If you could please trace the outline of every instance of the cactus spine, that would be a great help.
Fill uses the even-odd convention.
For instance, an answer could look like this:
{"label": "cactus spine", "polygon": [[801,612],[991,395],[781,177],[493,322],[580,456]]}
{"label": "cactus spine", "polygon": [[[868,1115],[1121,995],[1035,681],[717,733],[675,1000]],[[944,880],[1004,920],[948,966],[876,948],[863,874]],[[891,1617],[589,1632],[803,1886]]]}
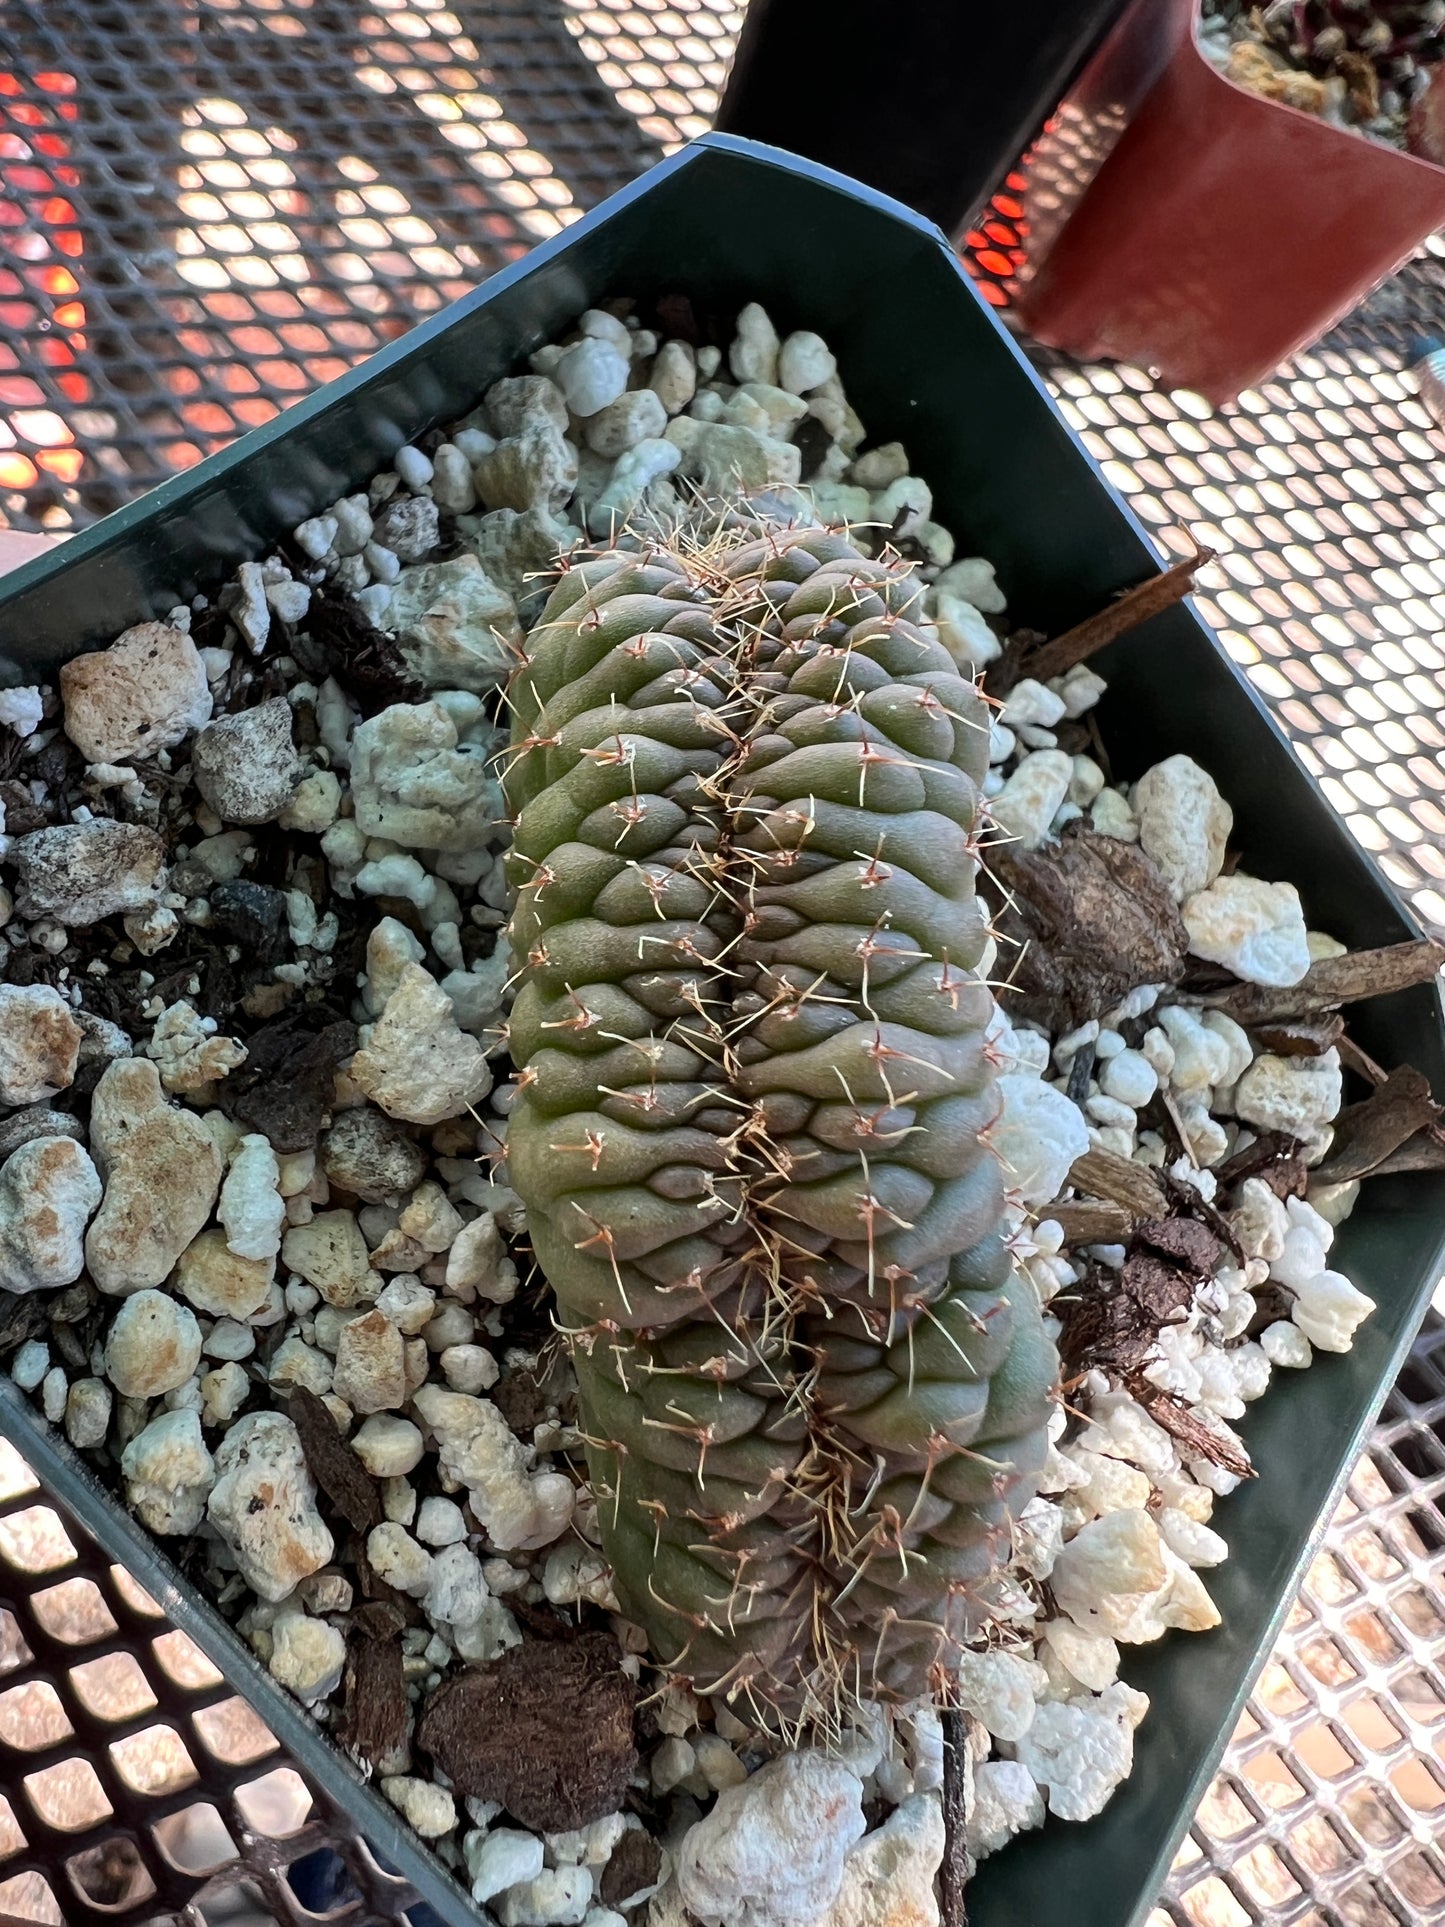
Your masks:
{"label": "cactus spine", "polygon": [[508,1164],[574,1354],[604,1537],[625,1609],[646,1627],[658,1662],[765,1715],[826,1726],[853,1695],[905,1700],[946,1688],[951,1657],[992,1618],[1016,1512],[1032,1493],[1056,1368],[1031,1285],[1015,1274],[1005,1242],[1000,1172],[986,1138],[997,1100],[983,1041],[992,998],[975,973],[988,933],[973,881],[988,728],[981,700],[940,645],[908,619],[919,585],[903,567],[818,528],[757,533],[756,526],[599,555],[570,567],[554,589],[513,686],[514,958],[520,985],[509,1028],[518,1089],[508,1128]]}

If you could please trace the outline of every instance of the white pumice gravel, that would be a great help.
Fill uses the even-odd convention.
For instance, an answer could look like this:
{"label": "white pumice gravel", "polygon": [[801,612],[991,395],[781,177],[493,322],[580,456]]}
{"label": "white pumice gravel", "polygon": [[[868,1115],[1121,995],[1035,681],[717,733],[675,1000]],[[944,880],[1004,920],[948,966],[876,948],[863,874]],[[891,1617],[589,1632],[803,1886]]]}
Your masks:
{"label": "white pumice gravel", "polygon": [[[112,1478],[150,1531],[197,1544],[199,1578],[278,1678],[333,1729],[362,1580],[319,1494],[291,1403],[310,1392],[375,1486],[368,1568],[410,1603],[402,1650],[410,1717],[438,1682],[517,1647],[533,1611],[613,1625],[635,1675],[642,1642],[618,1615],[580,1454],[570,1375],[537,1329],[512,1241],[526,1226],[499,1166],[511,1093],[494,1085],[507,999],[501,713],[497,695],[558,553],[742,480],[796,516],[845,516],[875,550],[890,531],[915,562],[923,616],[960,663],[980,672],[1004,647],[1006,598],[986,557],[959,556],[902,444],[868,447],[828,343],[750,303],[727,346],[695,345],[603,308],[486,393],[451,433],[397,449],[387,472],[298,525],[283,557],[245,564],[231,584],[66,665],[58,688],[0,692],[0,724],[24,759],[54,745],[67,773],[37,784],[24,829],[0,842],[0,1098],[0,1289],[58,1312],[11,1350],[9,1374]],[[377,1771],[383,1792],[505,1927],[602,1927],[653,1922],[928,1921],[941,1843],[938,1718],[866,1708],[835,1759],[769,1745],[728,1706],[672,1686],[657,1704],[658,1742],[634,1783],[659,1803],[661,1851],[632,1814],[545,1836],[434,1779],[406,1734]],[[959,1678],[973,1738],[969,1849],[982,1857],[1052,1814],[1086,1821],[1127,1776],[1146,1698],[1128,1685],[1128,1646],[1218,1622],[1204,1577],[1228,1552],[1213,1509],[1239,1475],[1183,1446],[1095,1368],[1059,1408],[1041,1490],[1018,1524],[1008,1620]],[[1290,1133],[1318,1163],[1344,1097],[1340,1057],[1261,1053],[1241,1026],[1164,986],[1145,985],[1067,1035],[1000,1012],[988,1034],[1004,1102],[991,1134],[1010,1186],[1017,1260],[1058,1316],[1092,1267],[1118,1272],[1123,1246],[1071,1251],[1051,1213],[1078,1202],[1070,1172],[1092,1149],[1213,1198],[1216,1167],[1264,1130]],[[1016,681],[993,725],[988,788],[997,832],[1045,853],[1072,817],[1143,850],[1179,907],[1195,953],[1258,985],[1290,985],[1338,945],[1309,930],[1293,887],[1225,868],[1232,813],[1206,769],[1176,754],[1121,789],[1071,730],[1108,692],[1086,663],[1050,683]],[[1226,1250],[1144,1362],[1139,1392],[1168,1391],[1231,1452],[1236,1422],[1279,1369],[1347,1348],[1372,1305],[1328,1260],[1357,1185],[1286,1203],[1253,1177],[1227,1200],[1243,1263]],[[367,681],[316,619],[339,605],[362,611],[385,645]],[[59,1315],[99,1309],[100,1339],[87,1355]]]}

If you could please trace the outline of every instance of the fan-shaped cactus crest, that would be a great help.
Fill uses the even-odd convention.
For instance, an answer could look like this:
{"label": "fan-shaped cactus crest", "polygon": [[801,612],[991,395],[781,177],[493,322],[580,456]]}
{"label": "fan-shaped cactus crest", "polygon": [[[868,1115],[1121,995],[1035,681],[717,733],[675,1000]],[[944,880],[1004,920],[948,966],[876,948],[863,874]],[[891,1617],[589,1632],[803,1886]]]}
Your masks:
{"label": "fan-shaped cactus crest", "polygon": [[973,880],[988,728],[982,701],[937,640],[909,618],[919,586],[904,566],[818,528],[757,533],[756,526],[603,554],[573,565],[556,585],[513,685],[514,957],[520,981],[509,1032],[519,1085],[508,1129],[508,1164],[575,1358],[604,1539],[625,1610],[647,1629],[656,1658],[695,1686],[824,1725],[852,1695],[906,1700],[945,1687],[952,1656],[992,1617],[1015,1514],[1032,1492],[1056,1366],[1031,1285],[1014,1271],[1005,1239],[1001,1174],[986,1137],[998,1103],[984,1039],[992,997],[976,973],[988,934]]}

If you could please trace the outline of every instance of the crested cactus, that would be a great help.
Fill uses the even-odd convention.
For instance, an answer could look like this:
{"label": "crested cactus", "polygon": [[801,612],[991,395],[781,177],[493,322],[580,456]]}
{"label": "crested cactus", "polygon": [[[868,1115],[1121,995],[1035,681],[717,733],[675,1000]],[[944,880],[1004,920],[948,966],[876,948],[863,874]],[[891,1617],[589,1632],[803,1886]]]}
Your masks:
{"label": "crested cactus", "polygon": [[992,1618],[1015,1515],[1034,1489],[1056,1367],[1032,1287],[1010,1264],[998,1163],[986,1140],[997,1102],[984,1039],[992,998],[976,973],[988,932],[973,880],[989,725],[980,698],[938,642],[908,619],[918,582],[895,562],[868,559],[840,533],[750,528],[601,555],[570,566],[553,591],[513,685],[514,961],[520,982],[509,1029],[517,1082],[507,1162],[575,1359],[601,1524],[624,1608],[647,1629],[657,1661],[695,1684],[791,1720],[825,1725],[853,1695],[905,1700],[946,1687],[951,1658]]}

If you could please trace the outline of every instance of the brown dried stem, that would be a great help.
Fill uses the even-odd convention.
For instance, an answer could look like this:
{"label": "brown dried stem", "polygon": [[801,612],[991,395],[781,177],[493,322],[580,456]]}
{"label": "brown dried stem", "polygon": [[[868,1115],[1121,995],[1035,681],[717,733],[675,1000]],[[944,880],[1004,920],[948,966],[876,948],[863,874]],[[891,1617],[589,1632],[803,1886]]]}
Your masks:
{"label": "brown dried stem", "polygon": [[1431,1131],[1424,1131],[1413,1137],[1371,1169],[1370,1176],[1377,1177],[1413,1172],[1445,1169],[1445,1141]]}
{"label": "brown dried stem", "polygon": [[966,1843],[967,1801],[967,1716],[957,1708],[942,1708],[943,1772],[942,1804],[945,1835],[944,1852],[939,1874],[940,1908],[940,1927],[967,1927],[966,1888],[970,1867]]}
{"label": "brown dried stem", "polygon": [[1191,1409],[1173,1396],[1154,1387],[1140,1375],[1127,1380],[1127,1389],[1151,1418],[1178,1441],[1188,1454],[1215,1464],[1241,1478],[1257,1476],[1248,1456],[1228,1439],[1222,1437],[1201,1421]]}
{"label": "brown dried stem", "polygon": [[1201,996],[1196,1000],[1203,1006],[1218,1009],[1245,1026],[1296,1020],[1315,1013],[1393,993],[1430,980],[1445,964],[1445,942],[1430,937],[1373,949],[1353,952],[1316,962],[1299,984],[1285,988],[1245,984],[1233,985]]}
{"label": "brown dried stem", "polygon": [[[1069,1182],[1080,1191],[1122,1207],[1134,1219],[1156,1219],[1168,1215],[1169,1205],[1166,1195],[1144,1166],[1101,1148],[1093,1148],[1076,1160],[1069,1173]],[[1049,1207],[1044,1215],[1056,1218],[1057,1212]]]}
{"label": "brown dried stem", "polygon": [[1310,1174],[1314,1184],[1344,1183],[1370,1175],[1419,1134],[1438,1141],[1439,1133],[1433,1129],[1441,1113],[1432,1098],[1429,1080],[1411,1065],[1399,1066],[1362,1101],[1346,1108],[1337,1119],[1329,1156]]}
{"label": "brown dried stem", "polygon": [[[1125,633],[1180,602],[1193,589],[1196,572],[1217,557],[1215,551],[1199,547],[1194,555],[1124,592],[1113,602],[1069,631],[1008,663],[1013,674],[986,676],[985,685],[991,694],[1006,694],[1006,687],[1024,675],[1042,682],[1059,677]],[[1000,669],[1010,659],[1000,657]]]}
{"label": "brown dried stem", "polygon": [[1135,1221],[1133,1213],[1122,1204],[1112,1201],[1078,1200],[1048,1206],[1047,1216],[1061,1227],[1065,1247],[1128,1243]]}

